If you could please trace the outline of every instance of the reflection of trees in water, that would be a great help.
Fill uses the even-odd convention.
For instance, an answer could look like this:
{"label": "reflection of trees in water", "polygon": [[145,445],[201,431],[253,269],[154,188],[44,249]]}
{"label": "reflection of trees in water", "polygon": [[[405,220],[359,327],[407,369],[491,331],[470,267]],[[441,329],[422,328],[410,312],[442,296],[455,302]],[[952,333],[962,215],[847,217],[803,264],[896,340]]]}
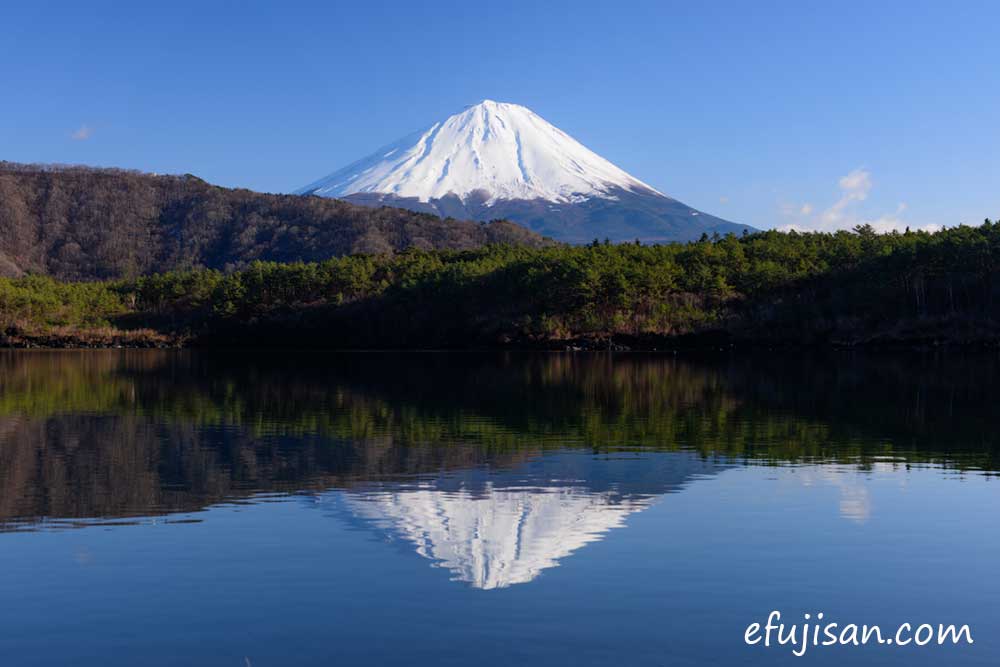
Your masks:
{"label": "reflection of trees in water", "polygon": [[129,416],[61,416],[43,420],[0,417],[0,520],[52,517],[69,518],[137,516],[199,510],[212,503],[244,497],[260,491],[294,491],[347,487],[369,480],[410,478],[433,471],[467,468],[486,464],[509,466],[531,453],[527,451],[489,457],[473,446],[405,445],[388,437],[359,440],[338,440],[316,437],[256,436],[244,429],[208,427]]}
{"label": "reflection of trees in water", "polygon": [[692,450],[772,463],[814,458],[867,464],[885,457],[996,469],[997,418],[990,401],[998,382],[997,357],[985,355],[866,358],[848,353],[830,358],[777,356],[680,359],[666,355],[563,354],[202,352],[130,351],[122,352],[0,353],[0,516],[116,516],[188,509],[258,490],[318,488],[482,465],[509,466],[549,448]]}

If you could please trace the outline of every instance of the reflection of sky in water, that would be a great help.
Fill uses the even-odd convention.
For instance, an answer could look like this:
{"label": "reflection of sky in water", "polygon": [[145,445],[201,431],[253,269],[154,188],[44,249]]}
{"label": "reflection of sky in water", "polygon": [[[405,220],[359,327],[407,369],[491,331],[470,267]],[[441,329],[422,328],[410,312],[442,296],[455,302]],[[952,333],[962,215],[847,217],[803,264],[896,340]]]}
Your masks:
{"label": "reflection of sky in water", "polygon": [[[21,657],[17,667],[54,664],[117,665],[228,664],[300,664],[459,665],[545,665],[581,665],[746,664],[986,665],[1000,656],[994,570],[1000,556],[996,479],[980,474],[961,475],[937,468],[879,464],[866,471],[850,465],[736,466],[707,461],[694,454],[651,453],[617,456],[557,451],[505,468],[456,471],[290,497],[271,494],[258,503],[221,504],[196,514],[198,524],[159,519],[124,525],[0,535],[1,651]],[[892,652],[865,649],[816,651],[801,660],[776,649],[752,651],[742,643],[743,628],[777,608],[787,617],[823,611],[829,618],[887,624],[911,621],[970,623],[977,641],[973,647]]]}
{"label": "reflection of sky in water", "polygon": [[836,488],[839,493],[839,508],[840,516],[847,520],[863,523],[869,519],[872,509],[872,503],[869,491],[865,483],[866,473],[862,473],[851,467],[828,465],[820,467],[808,467],[800,469],[799,478],[802,484],[808,487],[821,485]]}
{"label": "reflection of sky in water", "polygon": [[[351,517],[393,539],[411,545],[417,554],[450,571],[453,580],[465,582],[478,589],[496,589],[530,582],[588,544],[609,538],[612,531],[626,527],[631,517],[653,505],[661,497],[731,468],[731,464],[705,460],[692,453],[650,454],[613,459],[577,453],[561,453],[540,458],[513,470],[483,474],[451,475],[443,479],[407,484],[382,484],[363,490],[335,494]],[[837,464],[782,466],[775,469],[778,498],[787,493],[816,499],[814,510],[817,517],[836,516],[851,523],[864,524],[870,520],[876,505],[874,488],[895,487],[896,492],[905,494],[908,474],[901,466],[888,462],[877,462],[865,468]],[[656,482],[630,480],[631,490],[623,494],[619,485],[629,479],[637,462],[657,468]],[[558,477],[569,467],[585,479]],[[540,485],[551,474],[550,486]]]}
{"label": "reflection of sky in water", "polygon": [[[900,492],[905,492],[908,476],[905,472],[905,464],[888,461],[877,461],[861,468],[855,465],[841,465],[833,464],[797,466],[791,469],[795,471],[797,482],[806,487],[823,487],[835,489],[839,495],[839,514],[843,519],[858,523],[866,523],[871,517],[876,508],[872,490],[873,486],[885,484],[895,485],[899,487]],[[952,474],[941,470],[941,474],[946,476]]]}
{"label": "reflection of sky in water", "polygon": [[[562,665],[841,664],[937,665],[996,664],[1000,658],[997,564],[1000,550],[997,477],[954,467],[997,469],[990,388],[1000,376],[989,363],[887,364],[790,362],[784,374],[773,356],[760,365],[738,359],[705,369],[663,356],[553,355],[499,361],[460,355],[371,356],[274,358],[266,368],[237,355],[16,355],[0,359],[0,515],[21,532],[0,533],[0,657],[16,667],[218,665]],[[889,624],[906,621],[969,623],[977,641],[970,649],[827,650],[796,659],[790,652],[750,650],[742,631],[774,608],[791,618],[820,611],[837,620]],[[947,400],[948,412],[926,410]]]}

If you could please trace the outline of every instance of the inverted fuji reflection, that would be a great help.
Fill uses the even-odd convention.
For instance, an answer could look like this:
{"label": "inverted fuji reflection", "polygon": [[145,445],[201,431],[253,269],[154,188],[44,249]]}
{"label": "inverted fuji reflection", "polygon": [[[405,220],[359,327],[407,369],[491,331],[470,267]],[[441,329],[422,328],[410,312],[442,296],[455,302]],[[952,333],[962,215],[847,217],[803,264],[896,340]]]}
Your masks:
{"label": "inverted fuji reflection", "polygon": [[[345,494],[342,501],[353,516],[396,539],[412,544],[419,555],[452,572],[452,580],[465,582],[478,589],[499,589],[530,582],[588,544],[604,539],[612,531],[626,526],[628,517],[651,506],[664,494],[676,491],[700,476],[716,472],[721,466],[691,454],[660,455],[650,458],[633,455],[614,458],[562,453],[542,457],[510,471],[472,472],[409,485],[383,486]],[[654,475],[638,474],[637,464],[655,470]]]}
{"label": "inverted fuji reflection", "polygon": [[414,545],[418,554],[451,571],[455,580],[467,582],[478,589],[497,589],[531,581],[546,569],[558,566],[561,560],[587,544],[602,539],[608,531],[624,526],[626,517],[649,506],[651,499],[621,499],[610,493],[588,494],[582,489],[498,489],[490,487],[478,496],[467,491],[451,492],[428,488],[395,492],[379,492],[348,498],[348,503],[355,515],[371,521]]}

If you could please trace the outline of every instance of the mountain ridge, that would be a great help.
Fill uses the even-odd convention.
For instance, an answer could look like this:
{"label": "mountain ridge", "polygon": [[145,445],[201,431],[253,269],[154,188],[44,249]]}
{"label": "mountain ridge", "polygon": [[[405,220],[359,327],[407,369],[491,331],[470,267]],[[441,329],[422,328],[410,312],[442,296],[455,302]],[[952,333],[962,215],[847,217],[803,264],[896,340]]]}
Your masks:
{"label": "mountain ridge", "polygon": [[0,162],[0,275],[44,274],[67,280],[113,279],[167,271],[201,268],[238,269],[257,259],[282,262],[317,261],[345,254],[389,254],[410,248],[468,250],[494,242],[538,246],[547,242],[538,235],[507,221],[490,224],[452,220],[396,208],[373,209],[338,200],[271,194],[214,186],[192,175],[179,176],[156,175],[121,169],[36,165]]}

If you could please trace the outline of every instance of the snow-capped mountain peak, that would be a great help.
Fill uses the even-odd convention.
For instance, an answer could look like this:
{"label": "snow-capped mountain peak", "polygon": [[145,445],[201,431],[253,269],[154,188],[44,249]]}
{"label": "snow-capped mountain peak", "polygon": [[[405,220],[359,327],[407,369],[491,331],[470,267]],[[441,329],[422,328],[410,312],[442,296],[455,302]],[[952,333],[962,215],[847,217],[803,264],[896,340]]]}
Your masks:
{"label": "snow-capped mountain peak", "polygon": [[582,201],[593,198],[614,199],[619,191],[660,194],[649,186],[598,155],[524,106],[485,100],[421,131],[404,138],[304,188],[299,192],[334,197],[365,193],[377,193],[427,202],[451,195],[464,200],[475,192],[488,206],[499,200],[542,200],[561,203]]}

